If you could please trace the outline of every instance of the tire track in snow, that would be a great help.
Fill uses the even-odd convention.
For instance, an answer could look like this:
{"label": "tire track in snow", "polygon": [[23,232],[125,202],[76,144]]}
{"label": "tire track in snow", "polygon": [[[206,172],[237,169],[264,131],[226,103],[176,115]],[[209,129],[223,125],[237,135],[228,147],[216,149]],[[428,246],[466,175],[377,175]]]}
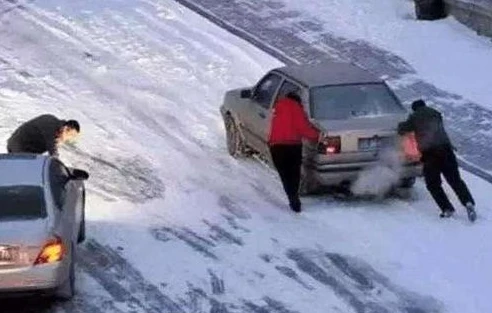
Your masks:
{"label": "tire track in snow", "polygon": [[314,290],[314,288],[303,281],[300,277],[296,272],[296,271],[286,266],[276,266],[275,269],[285,276],[291,279],[292,279],[308,290]]}
{"label": "tire track in snow", "polygon": [[61,310],[67,313],[124,313],[126,312],[116,307],[116,303],[113,299],[109,298],[100,297],[92,295],[83,295],[81,296],[76,296],[72,301],[64,303],[60,305]]}
{"label": "tire track in snow", "polygon": [[211,281],[211,285],[212,293],[215,295],[220,295],[225,293],[225,290],[224,281],[217,276],[213,271],[209,269],[209,272]]}
{"label": "tire track in snow", "polygon": [[235,201],[229,197],[224,195],[221,195],[218,202],[219,206],[223,208],[233,215],[235,218],[243,220],[252,218],[250,217],[252,216]]}
{"label": "tire track in snow", "polygon": [[183,228],[176,229],[168,227],[158,227],[160,228],[155,228],[150,231],[153,237],[157,240],[164,242],[170,241],[174,237],[182,241],[187,245],[197,252],[203,255],[208,258],[218,260],[218,257],[213,253],[210,250],[217,246],[215,243],[209,240],[202,237],[187,227]]}
{"label": "tire track in snow", "polygon": [[166,189],[165,183],[157,176],[157,172],[151,164],[140,158],[128,159],[122,158],[118,158],[114,161],[110,161],[101,155],[93,155],[76,147],[71,147],[69,150],[75,154],[72,158],[77,165],[88,170],[92,177],[88,182],[88,187],[109,195],[128,200],[135,203],[140,203],[159,198],[164,198]]}
{"label": "tire track in snow", "polygon": [[282,303],[278,301],[268,297],[266,297],[262,300],[267,304],[261,305],[255,304],[251,302],[247,301],[244,302],[245,306],[245,311],[242,312],[255,313],[298,313],[297,311],[293,311],[289,309]]}
{"label": "tire track in snow", "polygon": [[209,226],[210,238],[217,242],[224,242],[228,244],[233,244],[239,246],[243,246],[244,244],[243,239],[229,232],[219,225],[208,221],[207,220],[203,220],[204,224],[208,225]]}
{"label": "tire track in snow", "polygon": [[335,292],[339,297],[343,299],[358,313],[436,313],[443,312],[443,306],[433,298],[422,296],[404,289],[391,283],[388,278],[377,272],[370,266],[364,262],[355,258],[333,253],[325,253],[292,249],[287,252],[287,257],[294,262],[301,272]]}
{"label": "tire track in snow", "polygon": [[79,266],[89,275],[106,289],[116,302],[125,303],[132,312],[145,313],[159,313],[164,312],[185,313],[181,306],[168,296],[162,293],[158,288],[147,281],[140,272],[136,269],[116,251],[110,247],[102,245],[93,240],[88,240],[84,247],[79,259]]}

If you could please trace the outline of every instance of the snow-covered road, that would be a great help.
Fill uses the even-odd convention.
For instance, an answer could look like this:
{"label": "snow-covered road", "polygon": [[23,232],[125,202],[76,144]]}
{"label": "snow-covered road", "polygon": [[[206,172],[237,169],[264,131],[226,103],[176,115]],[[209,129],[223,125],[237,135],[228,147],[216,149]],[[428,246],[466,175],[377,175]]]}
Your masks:
{"label": "snow-covered road", "polygon": [[[491,278],[482,271],[492,262],[492,243],[485,240],[492,234],[489,209],[479,205],[480,219],[476,225],[470,226],[461,210],[455,220],[441,221],[422,184],[418,183],[410,200],[389,199],[378,203],[355,201],[338,202],[329,197],[303,199],[307,210],[297,217],[288,210],[281,187],[274,173],[254,160],[234,160],[226,154],[223,126],[218,110],[224,91],[255,82],[263,73],[281,62],[171,0],[79,1],[47,0],[40,3],[0,1],[0,141],[4,142],[18,123],[46,111],[81,121],[83,136],[77,146],[62,150],[62,158],[72,165],[88,169],[92,175],[88,185],[88,240],[80,249],[78,295],[72,303],[52,305],[40,303],[33,305],[22,300],[12,312],[209,312],[217,313],[262,312],[282,313],[301,312],[489,312],[492,308],[487,289]],[[492,186],[478,178],[465,173],[478,202],[487,203]]]}

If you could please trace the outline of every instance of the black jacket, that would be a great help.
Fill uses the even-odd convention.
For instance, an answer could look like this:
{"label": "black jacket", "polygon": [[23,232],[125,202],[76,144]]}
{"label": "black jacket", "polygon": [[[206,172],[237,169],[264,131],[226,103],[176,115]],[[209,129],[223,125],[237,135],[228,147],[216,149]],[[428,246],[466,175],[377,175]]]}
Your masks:
{"label": "black jacket", "polygon": [[415,132],[417,143],[420,151],[424,153],[430,149],[434,148],[447,146],[452,147],[451,142],[444,128],[443,121],[441,113],[434,109],[426,106],[418,108],[413,114],[412,112],[406,121],[402,122],[398,125],[398,133],[402,135],[409,132]]}
{"label": "black jacket", "polygon": [[51,156],[58,156],[57,146],[56,142],[58,133],[65,121],[59,119],[53,115],[45,114],[24,123],[14,132],[8,140],[7,147],[8,151],[12,153],[37,153],[41,154],[48,151]]}

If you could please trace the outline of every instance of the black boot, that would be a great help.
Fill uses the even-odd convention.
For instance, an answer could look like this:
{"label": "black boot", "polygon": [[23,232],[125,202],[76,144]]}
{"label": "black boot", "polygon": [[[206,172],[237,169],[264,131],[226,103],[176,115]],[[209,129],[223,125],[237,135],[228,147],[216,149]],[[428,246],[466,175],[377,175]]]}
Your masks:
{"label": "black boot", "polygon": [[453,209],[447,209],[449,210],[444,210],[440,215],[441,218],[447,218],[452,217],[452,216],[455,212],[455,210]]}
{"label": "black boot", "polygon": [[477,216],[475,209],[475,207],[473,203],[472,202],[468,202],[465,207],[467,211],[468,219],[472,222],[474,222],[476,220]]}
{"label": "black boot", "polygon": [[301,207],[301,203],[299,198],[295,198],[297,199],[292,199],[290,202],[290,207],[294,212],[299,213],[302,211]]}

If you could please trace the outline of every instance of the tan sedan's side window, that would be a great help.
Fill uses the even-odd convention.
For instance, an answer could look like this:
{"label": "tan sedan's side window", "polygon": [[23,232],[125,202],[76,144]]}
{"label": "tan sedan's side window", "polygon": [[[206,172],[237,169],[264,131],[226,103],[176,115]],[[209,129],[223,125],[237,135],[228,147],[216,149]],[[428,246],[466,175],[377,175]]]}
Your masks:
{"label": "tan sedan's side window", "polygon": [[274,100],[276,101],[281,98],[285,97],[289,92],[295,92],[299,94],[300,97],[301,95],[301,88],[297,85],[287,80],[285,80],[282,85],[277,95],[277,98]]}
{"label": "tan sedan's side window", "polygon": [[269,74],[261,81],[257,87],[254,92],[253,98],[262,108],[268,109],[272,102],[275,93],[280,85],[281,77],[277,75],[273,74]]}

